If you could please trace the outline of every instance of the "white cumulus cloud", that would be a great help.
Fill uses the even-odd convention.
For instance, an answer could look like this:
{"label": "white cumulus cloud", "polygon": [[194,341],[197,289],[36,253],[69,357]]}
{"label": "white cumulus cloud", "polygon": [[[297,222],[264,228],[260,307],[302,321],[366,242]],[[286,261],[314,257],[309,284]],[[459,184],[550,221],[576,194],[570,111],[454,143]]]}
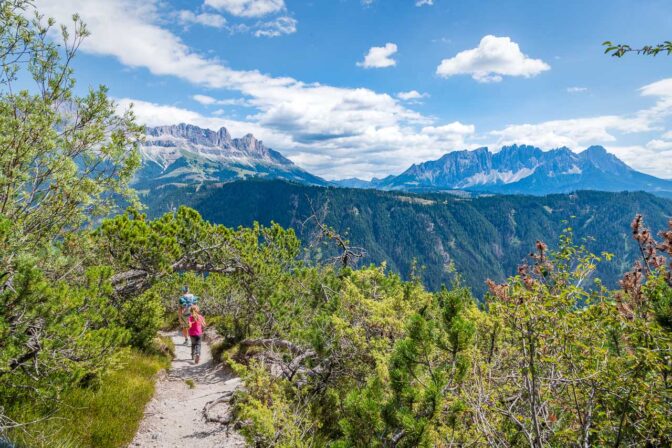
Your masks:
{"label": "white cumulus cloud", "polygon": [[481,40],[478,47],[460,52],[452,58],[442,60],[436,71],[439,76],[446,77],[467,74],[479,82],[500,82],[504,76],[520,76],[528,78],[550,69],[549,65],[540,59],[533,59],[522,53],[518,44],[507,37],[498,37],[491,35],[486,35]]}
{"label": "white cumulus cloud", "polygon": [[544,149],[548,149],[565,146],[573,149],[592,144],[603,144],[618,141],[613,131],[624,133],[643,132],[650,130],[647,123],[635,117],[625,117],[613,115],[548,121],[534,124],[522,124],[510,125],[500,130],[494,131],[490,134],[498,137],[497,146],[523,143],[538,146]]}
{"label": "white cumulus cloud", "polygon": [[406,101],[416,101],[424,98],[428,98],[430,95],[426,93],[421,93],[416,90],[409,90],[411,91],[399,92],[395,95],[400,99]]}
{"label": "white cumulus cloud", "polygon": [[639,89],[642,95],[649,96],[672,97],[672,78],[667,78],[644,86]]}
{"label": "white cumulus cloud", "polygon": [[283,16],[271,21],[263,22],[257,24],[257,28],[254,34],[258,37],[275,37],[283,35],[295,33],[297,29],[297,21],[291,17]]}
{"label": "white cumulus cloud", "polygon": [[434,5],[433,4],[433,0],[416,0],[415,5],[415,6],[419,7],[427,5],[428,6]]}
{"label": "white cumulus cloud", "polygon": [[260,17],[285,10],[284,0],[205,0],[205,5],[221,11],[225,11],[235,16],[244,17]]}
{"label": "white cumulus cloud", "polygon": [[213,97],[206,95],[198,94],[192,96],[193,100],[205,106],[218,105],[239,106],[243,106],[248,107],[251,105],[243,98],[217,99]]}
{"label": "white cumulus cloud", "polygon": [[396,61],[391,56],[397,52],[397,45],[393,43],[387,43],[382,47],[371,47],[365,56],[363,61],[357,63],[357,66],[368,68],[384,68],[394,66],[396,65]]}
{"label": "white cumulus cloud", "polygon": [[197,24],[204,26],[218,28],[223,28],[227,23],[225,18],[219,14],[207,13],[201,13],[197,14],[191,11],[185,10],[177,11],[177,17],[180,23],[184,25]]}
{"label": "white cumulus cloud", "polygon": [[646,145],[647,148],[652,150],[656,152],[667,151],[672,151],[672,141],[668,140],[654,139],[649,141]]}
{"label": "white cumulus cloud", "polygon": [[212,105],[217,104],[218,100],[210,96],[199,94],[197,94],[192,96],[192,100],[193,99],[201,104],[206,105]]}
{"label": "white cumulus cloud", "polygon": [[435,137],[439,140],[444,140],[446,139],[453,140],[457,138],[462,138],[465,136],[475,134],[475,126],[471,124],[464,124],[458,121],[456,121],[445,125],[437,126],[427,126],[422,128],[421,132],[426,135]]}

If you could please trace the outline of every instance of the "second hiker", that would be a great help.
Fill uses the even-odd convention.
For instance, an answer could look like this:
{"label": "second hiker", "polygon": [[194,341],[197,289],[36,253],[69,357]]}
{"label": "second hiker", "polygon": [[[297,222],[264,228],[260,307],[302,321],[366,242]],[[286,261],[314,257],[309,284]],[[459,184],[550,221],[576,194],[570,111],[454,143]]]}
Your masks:
{"label": "second hiker", "polygon": [[195,363],[198,364],[200,360],[201,344],[203,332],[203,328],[207,326],[204,318],[200,313],[199,305],[192,305],[190,308],[190,315],[188,319],[189,327],[189,333],[191,341],[191,356]]}
{"label": "second hiker", "polygon": [[190,308],[198,302],[198,298],[190,293],[189,287],[186,284],[182,289],[183,295],[180,297],[178,307],[178,318],[184,339],[184,345],[189,345],[189,326]]}

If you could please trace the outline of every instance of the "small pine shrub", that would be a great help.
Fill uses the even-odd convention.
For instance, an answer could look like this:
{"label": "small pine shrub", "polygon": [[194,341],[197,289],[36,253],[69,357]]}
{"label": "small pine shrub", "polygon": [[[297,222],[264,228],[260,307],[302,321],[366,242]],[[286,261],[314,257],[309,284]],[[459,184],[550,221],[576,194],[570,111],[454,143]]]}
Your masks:
{"label": "small pine shrub", "polygon": [[157,332],[161,328],[163,321],[164,309],[161,298],[155,291],[149,291],[126,302],[122,307],[122,324],[131,332],[131,338],[130,342],[132,346],[143,350],[147,350],[151,348],[152,342]]}

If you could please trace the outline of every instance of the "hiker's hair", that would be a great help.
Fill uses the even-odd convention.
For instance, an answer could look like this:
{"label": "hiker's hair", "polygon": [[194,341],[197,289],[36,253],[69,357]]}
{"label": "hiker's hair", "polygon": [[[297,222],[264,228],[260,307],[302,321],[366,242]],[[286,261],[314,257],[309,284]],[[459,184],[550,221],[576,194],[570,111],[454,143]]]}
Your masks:
{"label": "hiker's hair", "polygon": [[187,292],[189,291],[189,286],[185,284],[182,288],[182,291],[186,293]]}
{"label": "hiker's hair", "polygon": [[200,315],[200,309],[198,305],[194,304],[195,305],[191,305],[190,310],[191,313],[197,315],[197,316]]}

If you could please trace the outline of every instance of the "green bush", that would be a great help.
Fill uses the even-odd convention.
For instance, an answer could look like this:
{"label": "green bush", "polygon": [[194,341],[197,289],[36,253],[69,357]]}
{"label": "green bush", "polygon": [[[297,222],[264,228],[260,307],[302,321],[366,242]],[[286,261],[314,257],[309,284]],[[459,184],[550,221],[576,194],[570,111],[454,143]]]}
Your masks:
{"label": "green bush", "polygon": [[122,323],[131,333],[131,345],[137,348],[145,350],[149,349],[158,331],[161,327],[163,323],[164,309],[160,296],[155,292],[151,290],[143,294],[130,300],[123,305],[121,310],[122,318]]}
{"label": "green bush", "polygon": [[668,285],[666,280],[667,270],[661,269],[650,277],[643,289],[646,296],[650,298],[654,314],[659,324],[668,331],[672,331],[672,286]]}
{"label": "green bush", "polygon": [[240,320],[234,318],[230,315],[225,315],[223,316],[216,316],[216,318],[211,318],[209,324],[212,327],[216,329],[217,333],[223,337],[222,346],[222,351],[232,347],[245,338],[245,330],[243,324]]}

